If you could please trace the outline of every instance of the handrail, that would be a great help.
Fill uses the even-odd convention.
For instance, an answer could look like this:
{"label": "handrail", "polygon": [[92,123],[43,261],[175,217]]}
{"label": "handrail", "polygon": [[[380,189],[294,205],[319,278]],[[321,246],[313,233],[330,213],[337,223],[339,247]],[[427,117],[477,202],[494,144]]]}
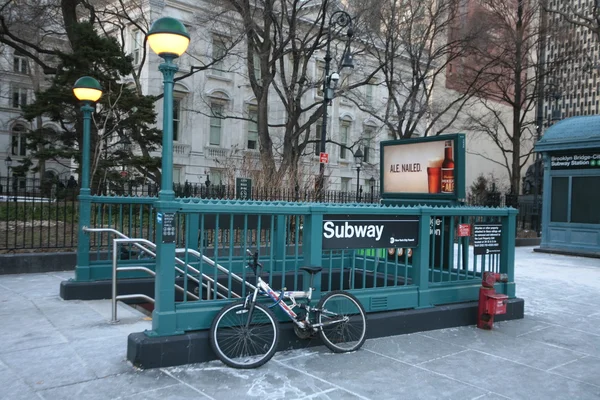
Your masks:
{"label": "handrail", "polygon": [[[138,270],[147,272],[154,276],[157,274],[154,271],[142,266],[123,267],[119,268],[117,267],[118,259],[118,249],[120,243],[130,243],[134,244],[139,243],[144,243],[148,245],[152,245],[155,244],[143,238],[121,238],[117,239],[113,239],[113,252],[112,259],[113,263],[112,276],[112,316],[111,323],[115,323],[118,322],[117,317],[117,301],[120,300],[134,298],[152,299],[150,297],[143,294],[136,294],[117,296],[117,271]],[[199,297],[188,291],[175,283],[175,289],[192,298],[199,299]]]}
{"label": "handrail", "polygon": [[[132,240],[124,234],[117,230],[112,228],[89,228],[85,226],[81,229],[85,232],[111,233],[119,237],[119,242],[127,242],[132,244],[140,250],[147,253],[153,257],[156,257],[156,253],[148,248],[139,243],[145,244],[151,248],[156,250],[156,244],[148,240],[140,238],[135,240]],[[184,248],[178,248],[175,253],[189,253],[196,257],[201,259],[208,264],[229,275],[238,282],[246,285],[253,291],[256,287],[239,276],[195,250]],[[225,299],[228,297],[218,292],[218,290],[230,291],[233,298],[240,298],[241,296],[207,275],[202,273],[202,278],[207,280],[212,285],[216,283],[217,289],[211,288],[216,293],[216,297]],[[206,283],[193,276],[189,275],[179,267],[175,266],[176,271],[185,275],[200,286],[207,289],[207,294],[210,294],[211,287]],[[188,264],[182,259],[175,257],[176,263],[186,267],[195,274],[200,274],[199,270]],[[139,267],[121,267],[120,271],[128,269],[132,270]],[[175,283],[175,288],[181,292],[186,291]],[[200,298],[188,291],[189,296],[197,300]]]}
{"label": "handrail", "polygon": [[[187,251],[191,254],[199,258],[202,257],[203,261],[225,273],[231,273],[226,269],[209,258],[194,250],[182,248],[175,250],[180,253]],[[111,233],[118,236],[122,239],[130,239],[126,235],[112,228],[92,228],[84,227],[81,229],[85,232]],[[176,263],[186,267],[196,274],[200,274],[199,270],[188,264],[183,260],[177,257],[175,259]],[[137,248],[147,253],[153,257],[156,257],[156,253],[134,241],[133,245]],[[245,284],[251,288],[251,290],[255,290],[254,286],[237,275],[232,273],[231,272],[232,277],[237,281]],[[207,289],[207,294],[210,289],[208,284],[202,282],[197,278],[193,276],[189,276],[187,277],[199,285]],[[212,284],[216,283],[214,279],[208,275],[202,273],[202,277]],[[154,249],[156,248],[156,244],[148,240],[142,239],[144,243]],[[229,289],[225,286],[217,282],[216,281],[217,288],[223,290],[228,291]],[[216,291],[216,296],[225,299],[228,297]],[[177,272],[185,274],[185,271],[178,267],[175,267]],[[232,296],[236,298],[242,297],[235,292],[231,292]]]}

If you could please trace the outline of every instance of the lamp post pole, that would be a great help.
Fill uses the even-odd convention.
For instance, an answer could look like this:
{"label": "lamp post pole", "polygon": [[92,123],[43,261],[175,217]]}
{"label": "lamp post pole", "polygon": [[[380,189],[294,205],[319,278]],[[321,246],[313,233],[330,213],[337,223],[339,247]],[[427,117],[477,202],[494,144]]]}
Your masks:
{"label": "lamp post pole", "polygon": [[102,95],[102,89],[98,81],[92,77],[86,76],[77,80],[73,88],[73,92],[76,98],[83,102],[81,109],[83,116],[83,131],[81,147],[81,166],[80,164],[81,175],[80,179],[81,185],[78,198],[79,204],[79,221],[77,254],[76,281],[88,281],[93,278],[91,275],[89,259],[89,251],[90,239],[88,234],[82,228],[90,227],[91,221],[91,201],[90,178],[90,151],[91,145],[90,141],[91,121],[92,114],[94,110],[94,104]]}
{"label": "lamp post pole", "polygon": [[359,197],[360,189],[360,172],[362,164],[363,158],[363,153],[360,147],[359,147],[354,154],[355,160],[357,167],[357,179],[356,198],[356,202],[360,202],[360,195]]}
{"label": "lamp post pole", "polygon": [[[320,153],[326,153],[326,141],[327,127],[328,107],[329,103],[333,98],[333,88],[329,88],[332,81],[330,74],[330,63],[332,59],[330,50],[331,38],[331,32],[334,26],[338,25],[342,28],[351,25],[352,21],[351,17],[345,11],[336,11],[330,16],[327,35],[327,44],[325,56],[325,67],[323,85],[323,101],[322,106],[323,110],[320,140]],[[322,201],[324,193],[325,167],[325,163],[320,159],[320,165],[317,189],[318,189],[318,198]],[[350,26],[347,33],[348,39],[346,45],[346,50],[343,59],[342,69],[344,67],[354,68],[350,53],[349,45],[353,32]],[[339,79],[339,75],[334,80],[336,85]]]}
{"label": "lamp post pole", "polygon": [[161,185],[155,205],[156,213],[156,255],[155,304],[152,322],[152,330],[145,333],[150,336],[170,335],[182,332],[177,327],[174,292],[173,284],[175,280],[176,234],[176,217],[179,206],[175,199],[173,187],[173,93],[174,77],[179,68],[172,61],[183,54],[189,45],[190,37],[184,25],[179,21],[170,17],[163,17],[154,22],[147,36],[147,41],[154,52],[165,61],[159,65],[159,69],[163,76],[164,87],[163,108],[163,133],[162,142]]}
{"label": "lamp post pole", "polygon": [[79,222],[80,228],[78,232],[78,258],[76,272],[76,278],[78,281],[91,279],[89,265],[89,249],[90,239],[89,234],[83,231],[82,227],[90,227],[91,221],[91,196],[89,171],[90,169],[90,141],[91,119],[94,108],[89,102],[85,102],[81,109],[83,116],[83,134],[81,164],[81,186],[79,194],[80,215]]}

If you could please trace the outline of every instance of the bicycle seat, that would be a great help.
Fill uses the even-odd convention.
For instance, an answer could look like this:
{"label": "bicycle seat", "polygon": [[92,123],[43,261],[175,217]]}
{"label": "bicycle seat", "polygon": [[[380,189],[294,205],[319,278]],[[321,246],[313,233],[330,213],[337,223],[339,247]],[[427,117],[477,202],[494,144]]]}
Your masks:
{"label": "bicycle seat", "polygon": [[321,271],[322,269],[322,267],[306,266],[304,266],[299,268],[300,270],[305,271],[312,275],[313,274],[315,274]]}

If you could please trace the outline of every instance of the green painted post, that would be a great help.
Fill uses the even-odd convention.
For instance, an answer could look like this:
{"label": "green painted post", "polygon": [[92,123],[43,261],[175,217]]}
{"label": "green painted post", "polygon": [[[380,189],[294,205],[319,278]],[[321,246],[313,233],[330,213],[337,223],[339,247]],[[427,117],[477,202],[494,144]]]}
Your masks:
{"label": "green painted post", "polygon": [[412,278],[413,284],[417,286],[418,292],[418,308],[427,308],[432,307],[430,298],[429,279],[429,267],[430,245],[430,219],[433,217],[432,212],[423,206],[423,211],[421,217],[419,227],[419,243],[417,248],[413,249],[413,257]]}
{"label": "green painted post", "polygon": [[516,235],[516,216],[518,211],[510,208],[508,217],[502,217],[502,233],[501,250],[500,273],[506,273],[508,276],[508,282],[500,285],[504,288],[503,292],[511,298],[516,297],[516,288],[514,280],[515,249]]}
{"label": "green painted post", "polygon": [[81,165],[81,186],[78,198],[79,204],[79,217],[78,236],[76,276],[76,281],[89,281],[91,276],[89,259],[90,243],[89,234],[83,231],[84,226],[90,228],[91,218],[91,193],[89,180],[90,156],[90,142],[91,116],[94,108],[90,103],[86,102],[81,108],[83,115],[83,135]]}
{"label": "green painted post", "polygon": [[153,51],[165,60],[159,67],[164,79],[163,118],[162,154],[161,175],[161,187],[155,207],[156,211],[156,267],[155,290],[155,307],[153,313],[152,331],[146,333],[150,336],[160,336],[184,333],[178,329],[175,307],[175,292],[174,287],[175,281],[176,219],[176,214],[180,207],[176,201],[173,189],[172,167],[173,163],[173,95],[174,75],[179,69],[172,61],[185,52],[189,44],[190,38],[184,25],[179,21],[170,17],[163,17],[154,22],[147,36],[147,40]]}
{"label": "green painted post", "polygon": [[[303,228],[303,261],[305,266],[322,266],[322,252],[323,218],[324,210],[318,210],[319,207],[312,207],[311,214],[305,216]],[[315,275],[313,282],[313,299],[319,300],[321,296],[321,272]],[[308,290],[309,282],[310,277],[308,273],[304,273],[303,280],[303,290]]]}
{"label": "green painted post", "polygon": [[[286,215],[278,215],[274,217],[276,218],[275,229],[274,238],[273,236],[274,256],[275,260],[272,268],[275,269],[279,266],[283,266],[285,260],[286,250],[286,242],[289,238],[288,237],[286,222]],[[295,216],[290,216],[288,217],[292,218]]]}
{"label": "green painted post", "polygon": [[176,56],[168,54],[162,56],[165,61],[159,68],[163,75],[164,81],[162,150],[161,187],[155,207],[157,213],[156,254],[155,305],[153,313],[152,330],[148,335],[157,336],[177,334],[182,332],[177,331],[177,325],[175,309],[175,293],[174,289],[175,277],[175,256],[176,244],[174,240],[163,240],[163,225],[166,220],[165,215],[177,212],[179,207],[175,200],[175,195],[173,189],[172,169],[173,159],[173,133],[172,129],[173,113],[173,95],[174,75],[178,70],[178,66],[172,62]]}

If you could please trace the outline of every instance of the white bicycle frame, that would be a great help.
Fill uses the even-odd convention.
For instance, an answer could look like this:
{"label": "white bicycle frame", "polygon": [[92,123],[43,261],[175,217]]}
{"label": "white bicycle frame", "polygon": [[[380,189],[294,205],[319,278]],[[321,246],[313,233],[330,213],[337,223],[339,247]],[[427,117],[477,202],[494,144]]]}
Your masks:
{"label": "white bicycle frame", "polygon": [[[297,321],[297,315],[293,310],[293,308],[300,306],[296,301],[296,299],[308,299],[309,304],[312,297],[312,287],[309,287],[308,291],[283,291],[279,293],[276,292],[258,275],[256,287],[252,296],[252,302],[256,302],[260,291],[264,292],[264,294],[273,300],[292,320],[295,324],[302,328],[306,328],[306,324],[302,321]],[[311,311],[310,305],[307,305],[307,313]],[[284,300],[290,300],[292,304],[288,305]]]}

